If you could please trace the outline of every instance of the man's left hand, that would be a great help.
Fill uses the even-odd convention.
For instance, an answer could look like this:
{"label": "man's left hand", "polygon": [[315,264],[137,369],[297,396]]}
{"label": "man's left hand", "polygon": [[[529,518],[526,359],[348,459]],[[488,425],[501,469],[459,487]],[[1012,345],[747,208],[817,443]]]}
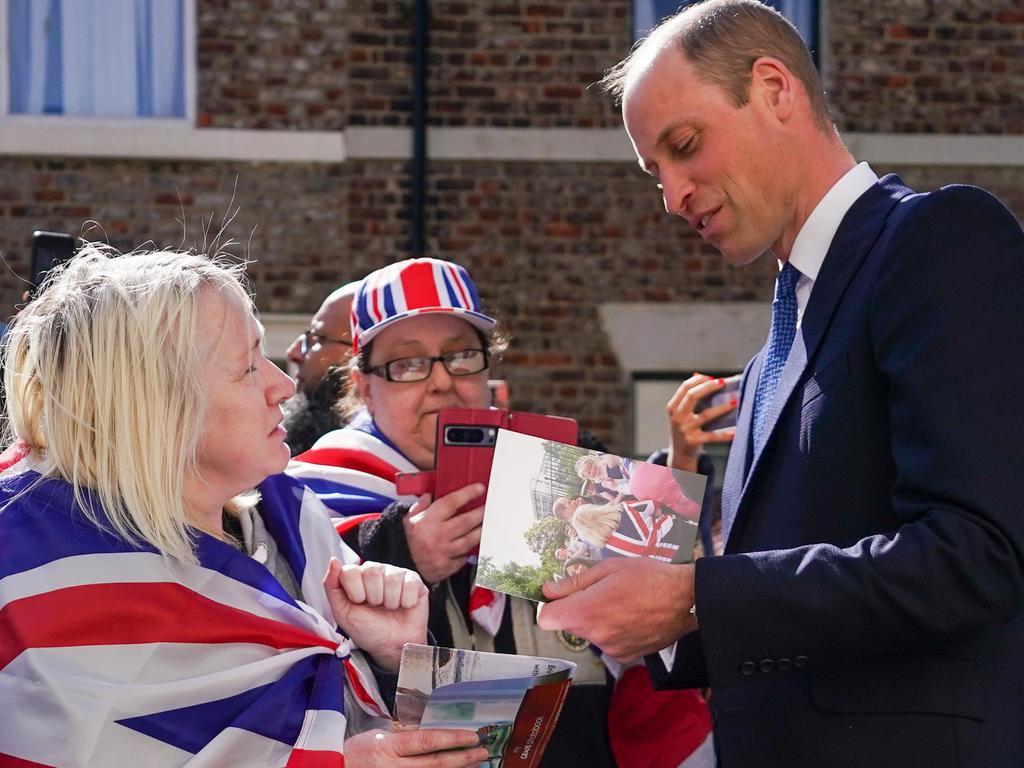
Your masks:
{"label": "man's left hand", "polygon": [[690,564],[671,564],[647,558],[623,558],[608,559],[573,577],[544,585],[544,593],[552,602],[540,605],[537,618],[539,627],[549,630],[564,630],[587,639],[617,660],[630,661],[667,647],[684,635],[697,629],[697,620],[690,612],[694,604],[694,566]]}

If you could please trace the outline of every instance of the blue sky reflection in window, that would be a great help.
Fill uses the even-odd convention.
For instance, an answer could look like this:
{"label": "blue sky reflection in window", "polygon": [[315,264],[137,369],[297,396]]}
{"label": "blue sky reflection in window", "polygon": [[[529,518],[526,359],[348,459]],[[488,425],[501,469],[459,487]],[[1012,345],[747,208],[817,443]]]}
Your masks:
{"label": "blue sky reflection in window", "polygon": [[[765,4],[777,9],[795,26],[814,55],[815,63],[819,63],[817,51],[818,45],[818,23],[819,0],[763,0]],[[676,13],[682,7],[691,3],[686,0],[633,0],[633,35],[635,40],[644,36],[663,19]]]}
{"label": "blue sky reflection in window", "polygon": [[10,114],[181,118],[185,116],[184,0],[8,0]]}

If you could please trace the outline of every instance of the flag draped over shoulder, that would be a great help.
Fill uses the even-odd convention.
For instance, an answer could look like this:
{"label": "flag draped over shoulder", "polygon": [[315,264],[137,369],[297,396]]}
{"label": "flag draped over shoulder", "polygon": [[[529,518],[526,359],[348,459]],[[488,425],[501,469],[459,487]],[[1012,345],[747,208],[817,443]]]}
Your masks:
{"label": "flag draped over shoulder", "polygon": [[321,504],[299,483],[284,475],[269,477],[261,487],[264,522],[296,579],[306,602],[295,601],[265,567],[231,545],[201,533],[196,540],[197,566],[164,558],[150,547],[135,547],[91,524],[75,506],[70,485],[27,471],[4,480],[0,494],[0,600],[0,700],[5,704],[0,723],[0,766],[235,766],[323,768],[344,766],[345,684],[368,715],[387,716],[374,681],[352,662],[350,641],[336,630],[321,582],[331,557],[348,558]]}
{"label": "flag draped over shoulder", "polygon": [[360,420],[360,426],[334,430],[321,437],[312,448],[293,459],[286,469],[287,474],[302,480],[334,514],[343,517],[380,512],[395,500],[412,505],[416,500],[416,496],[399,496],[394,481],[396,473],[417,471],[416,467],[381,434],[372,421]]}
{"label": "flag draped over shoulder", "polygon": [[[399,496],[393,479],[398,472],[414,472],[418,469],[384,436],[368,414],[363,413],[347,427],[329,432],[318,440],[311,449],[292,459],[285,472],[300,479],[315,492],[322,502],[341,518],[337,523],[338,532],[344,533],[363,520],[377,515],[395,500],[410,505],[416,501],[416,496]],[[481,587],[471,589],[469,611],[473,620],[493,636],[498,632],[505,607],[506,596]]]}

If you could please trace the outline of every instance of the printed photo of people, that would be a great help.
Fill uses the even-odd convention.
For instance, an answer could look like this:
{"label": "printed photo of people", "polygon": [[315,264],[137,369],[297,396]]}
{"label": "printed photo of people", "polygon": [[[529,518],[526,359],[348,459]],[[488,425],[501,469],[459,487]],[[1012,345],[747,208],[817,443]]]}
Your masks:
{"label": "printed photo of people", "polygon": [[704,476],[632,459],[523,435],[501,431],[497,443],[485,511],[477,585],[542,601],[541,585],[548,580],[561,580],[608,557],[646,557],[674,563],[691,561],[706,480]]}

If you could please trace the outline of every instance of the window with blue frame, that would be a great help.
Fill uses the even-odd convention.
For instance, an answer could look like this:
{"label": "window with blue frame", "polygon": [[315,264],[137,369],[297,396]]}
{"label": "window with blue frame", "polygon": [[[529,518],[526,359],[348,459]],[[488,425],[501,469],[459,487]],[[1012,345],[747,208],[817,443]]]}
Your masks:
{"label": "window with blue frame", "polygon": [[7,0],[9,114],[152,118],[186,118],[185,4],[189,0]]}
{"label": "window with blue frame", "polygon": [[[819,29],[819,0],[762,0],[765,4],[777,9],[794,25],[813,54],[815,63],[819,64],[818,53]],[[688,0],[633,0],[633,24],[634,40],[644,37],[663,19],[676,13],[680,8],[690,4]]]}

